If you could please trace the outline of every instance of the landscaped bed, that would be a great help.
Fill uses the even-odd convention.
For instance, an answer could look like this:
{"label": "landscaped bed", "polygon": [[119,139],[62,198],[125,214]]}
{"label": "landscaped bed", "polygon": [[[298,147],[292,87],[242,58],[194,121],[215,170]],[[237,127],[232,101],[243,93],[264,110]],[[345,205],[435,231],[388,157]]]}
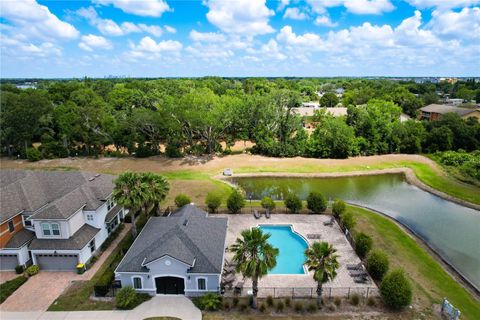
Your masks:
{"label": "landscaped bed", "polygon": [[2,303],[14,292],[29,279],[23,275],[21,275],[0,285],[0,304]]}

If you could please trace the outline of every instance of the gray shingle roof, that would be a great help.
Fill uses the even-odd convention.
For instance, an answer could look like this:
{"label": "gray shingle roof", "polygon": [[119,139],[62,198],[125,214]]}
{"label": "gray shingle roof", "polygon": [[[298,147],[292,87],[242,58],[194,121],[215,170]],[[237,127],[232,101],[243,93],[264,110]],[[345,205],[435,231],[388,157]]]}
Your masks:
{"label": "gray shingle roof", "polygon": [[84,224],[73,236],[67,239],[34,239],[29,246],[29,250],[79,250],[85,247],[95,236],[100,230],[88,224]]}
{"label": "gray shingle roof", "polygon": [[35,233],[26,229],[21,229],[23,230],[18,231],[8,242],[5,246],[5,248],[12,249],[17,249],[22,247],[31,240],[35,237]]}
{"label": "gray shingle roof", "polygon": [[421,111],[426,112],[430,112],[442,114],[449,113],[456,113],[461,116],[467,115],[467,114],[475,112],[475,111],[479,109],[471,109],[458,107],[454,106],[435,104],[431,104],[420,109]]}
{"label": "gray shingle roof", "polygon": [[110,222],[117,214],[122,208],[122,206],[121,205],[117,205],[111,209],[110,210],[107,214],[105,220],[106,222]]}
{"label": "gray shingle roof", "polygon": [[33,213],[37,219],[66,219],[77,210],[84,205],[86,210],[96,210],[112,192],[114,176],[102,174],[95,177],[93,173],[69,171],[12,170],[0,170],[0,224],[23,211]]}
{"label": "gray shingle roof", "polygon": [[228,219],[210,217],[202,210],[192,205],[186,205],[178,210],[168,217],[151,217],[118,267],[116,272],[145,272],[149,270],[142,263],[147,264],[164,256],[168,255],[189,265],[195,263],[193,268],[189,269],[188,273],[221,273]]}

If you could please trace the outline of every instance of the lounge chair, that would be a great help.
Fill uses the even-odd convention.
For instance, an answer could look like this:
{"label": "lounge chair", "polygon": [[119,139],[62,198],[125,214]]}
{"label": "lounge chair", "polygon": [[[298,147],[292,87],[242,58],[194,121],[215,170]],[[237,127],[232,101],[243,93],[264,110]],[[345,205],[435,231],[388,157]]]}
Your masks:
{"label": "lounge chair", "polygon": [[365,271],[361,270],[350,270],[349,272],[350,276],[354,277],[363,276],[368,276],[368,275]]}
{"label": "lounge chair", "polygon": [[331,221],[324,222],[323,225],[326,226],[333,226],[333,224],[335,220],[335,218],[333,217],[329,220]]}
{"label": "lounge chair", "polygon": [[265,214],[265,216],[268,220],[270,217],[270,213],[269,209],[266,209]]}
{"label": "lounge chair", "polygon": [[243,290],[244,282],[240,281],[236,283],[234,287],[234,293],[239,294],[241,294],[242,290]]}
{"label": "lounge chair", "polygon": [[255,219],[259,219],[261,217],[258,211],[259,210],[254,210],[253,214],[255,218]]}
{"label": "lounge chair", "polygon": [[347,264],[346,268],[349,270],[362,270],[364,269],[362,264],[361,262],[357,264]]}
{"label": "lounge chair", "polygon": [[319,234],[307,234],[307,239],[321,239],[321,235]]}
{"label": "lounge chair", "polygon": [[359,277],[353,277],[354,282],[356,283],[360,283],[364,284],[366,283],[370,283],[370,280],[366,277],[361,276]]}

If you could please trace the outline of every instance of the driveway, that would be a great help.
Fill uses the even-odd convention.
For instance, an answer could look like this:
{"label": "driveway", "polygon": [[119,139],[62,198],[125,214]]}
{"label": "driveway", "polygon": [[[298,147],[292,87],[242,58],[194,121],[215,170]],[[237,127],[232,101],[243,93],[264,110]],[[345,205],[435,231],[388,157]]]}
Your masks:
{"label": "driveway", "polygon": [[135,309],[127,311],[87,311],[65,312],[2,312],[0,315],[2,320],[21,320],[25,319],[34,320],[81,320],[85,319],[94,320],[140,320],[151,317],[175,317],[184,320],[201,320],[202,316],[201,311],[193,305],[190,299],[183,296],[157,296],[135,308]]}
{"label": "driveway", "polygon": [[126,224],[125,227],[116,239],[112,243],[106,251],[104,251],[96,263],[88,270],[84,274],[80,275],[73,272],[57,272],[41,271],[36,275],[32,277],[18,289],[0,305],[0,311],[46,311],[59,295],[70,286],[73,281],[83,281],[90,280],[98,269],[105,261],[112,251],[129,231],[131,226],[130,224]]}

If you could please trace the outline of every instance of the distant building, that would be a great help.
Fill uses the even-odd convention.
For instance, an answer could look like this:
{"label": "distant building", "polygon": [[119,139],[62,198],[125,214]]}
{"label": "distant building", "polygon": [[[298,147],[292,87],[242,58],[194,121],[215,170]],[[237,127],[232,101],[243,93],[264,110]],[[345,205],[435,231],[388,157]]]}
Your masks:
{"label": "distant building", "polygon": [[318,108],[320,106],[318,102],[303,102],[302,105],[302,107],[309,108]]}
{"label": "distant building", "polygon": [[448,104],[456,106],[460,105],[465,101],[462,99],[455,98],[449,99],[451,98],[446,98],[445,101],[446,104]]}
{"label": "distant building", "polygon": [[466,119],[470,117],[476,117],[480,122],[480,108],[474,109],[462,108],[454,106],[434,104],[431,104],[425,107],[420,108],[420,119],[432,121],[440,119],[444,114],[449,113],[457,113],[462,119]]}

